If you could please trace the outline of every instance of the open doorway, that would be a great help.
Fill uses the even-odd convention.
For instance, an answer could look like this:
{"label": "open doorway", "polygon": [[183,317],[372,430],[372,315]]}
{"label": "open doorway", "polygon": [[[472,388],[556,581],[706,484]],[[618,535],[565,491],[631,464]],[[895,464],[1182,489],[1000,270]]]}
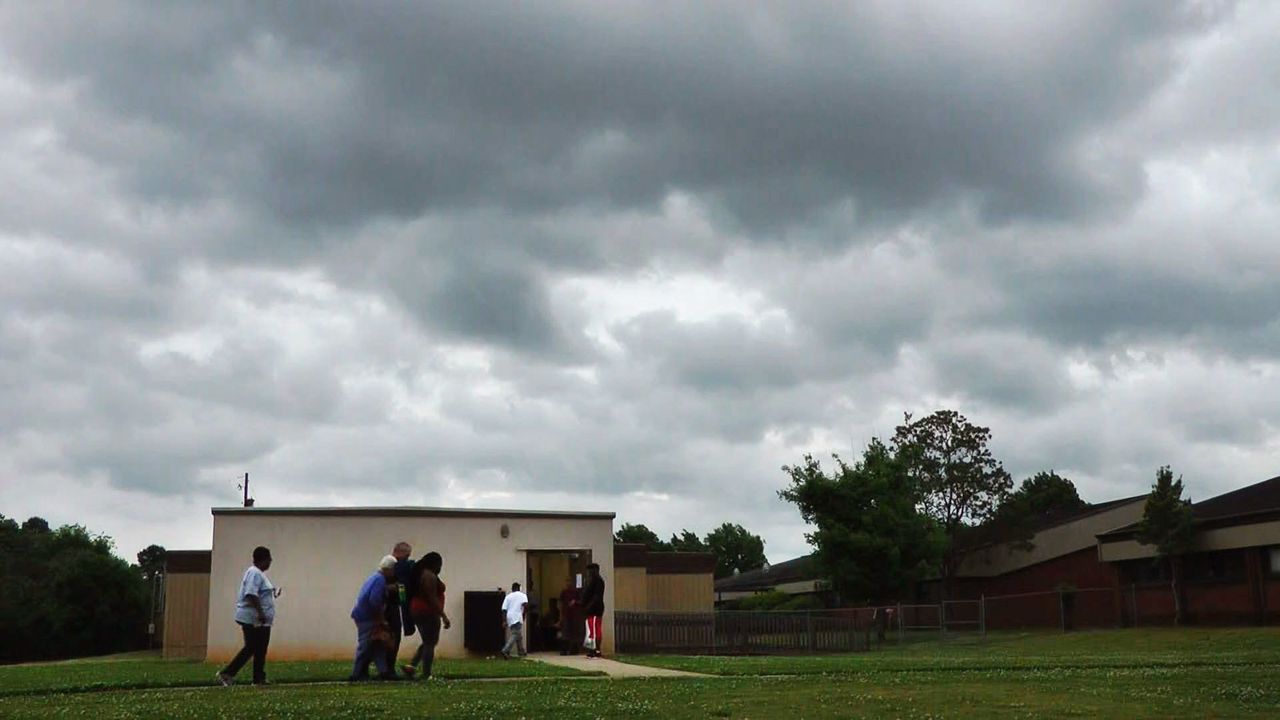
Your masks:
{"label": "open doorway", "polygon": [[575,550],[527,550],[527,566],[526,589],[530,602],[527,626],[527,641],[530,652],[548,652],[568,648],[576,651],[581,642],[584,620],[576,608],[562,608],[561,596],[567,588],[580,592],[586,579],[587,567],[592,561],[590,549]]}

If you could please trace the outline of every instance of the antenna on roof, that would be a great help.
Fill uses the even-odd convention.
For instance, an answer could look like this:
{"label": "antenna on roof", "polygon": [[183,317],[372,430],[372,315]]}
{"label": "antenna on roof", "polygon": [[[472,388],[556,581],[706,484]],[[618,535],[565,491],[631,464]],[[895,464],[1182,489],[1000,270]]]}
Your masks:
{"label": "antenna on roof", "polygon": [[238,485],[238,489],[243,489],[243,506],[247,508],[254,506],[254,499],[249,496],[249,475],[246,471],[243,483]]}

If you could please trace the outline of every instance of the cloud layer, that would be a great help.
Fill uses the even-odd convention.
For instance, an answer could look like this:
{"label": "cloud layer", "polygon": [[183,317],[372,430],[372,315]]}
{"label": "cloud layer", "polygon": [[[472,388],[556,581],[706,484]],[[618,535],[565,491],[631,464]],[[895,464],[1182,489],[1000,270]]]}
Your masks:
{"label": "cloud layer", "polygon": [[148,543],[207,546],[209,505],[234,503],[236,477],[253,472],[260,504],[403,503],[605,508],[665,532],[735,521],[765,533],[775,560],[804,551],[798,514],[775,499],[782,464],[888,436],[903,413],[953,407],[993,429],[996,452],[1018,477],[1051,467],[1074,478],[1091,501],[1142,492],[1159,464],[1172,463],[1197,499],[1275,474],[1280,274],[1280,118],[1276,7],[1261,3],[1076,3],[1031,11],[1021,4],[869,3],[839,11],[824,3],[601,4],[566,2],[512,7],[484,3],[212,5],[208,3],[0,4],[0,513],[84,522],[115,535],[126,554]]}

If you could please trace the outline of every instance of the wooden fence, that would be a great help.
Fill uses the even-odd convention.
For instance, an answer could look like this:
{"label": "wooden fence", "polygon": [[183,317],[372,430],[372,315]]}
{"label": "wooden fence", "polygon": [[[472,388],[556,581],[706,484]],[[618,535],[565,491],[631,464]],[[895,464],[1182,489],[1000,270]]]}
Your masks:
{"label": "wooden fence", "polygon": [[856,612],[825,611],[677,613],[617,612],[614,619],[617,644],[619,652],[746,654],[846,652],[868,650],[871,625]]}

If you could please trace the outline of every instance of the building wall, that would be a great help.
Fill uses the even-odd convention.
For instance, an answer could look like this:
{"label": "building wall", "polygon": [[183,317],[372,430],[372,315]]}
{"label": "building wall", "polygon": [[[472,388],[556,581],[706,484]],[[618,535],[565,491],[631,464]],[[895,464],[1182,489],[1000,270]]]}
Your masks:
{"label": "building wall", "polygon": [[668,612],[710,612],[714,610],[714,582],[711,573],[702,574],[647,574],[647,609],[651,611]]}
{"label": "building wall", "polygon": [[1096,552],[1098,534],[1135,522],[1141,518],[1145,500],[1139,499],[1043,530],[1032,537],[1033,547],[1029,550],[1018,549],[1014,544],[1001,544],[969,553],[961,560],[956,575],[964,577],[991,577],[1003,575],[1046,562],[1089,548]]}
{"label": "building wall", "polygon": [[210,593],[210,575],[206,573],[171,573],[166,576],[166,600],[164,616],[164,633],[163,658],[205,658],[206,652]]}
{"label": "building wall", "polygon": [[650,610],[648,596],[648,576],[645,567],[620,567],[615,569],[615,595],[616,609],[620,611],[643,612]]}
{"label": "building wall", "polygon": [[[612,519],[608,518],[521,517],[439,515],[433,516],[376,516],[276,514],[262,511],[238,511],[230,513],[215,512],[214,520],[207,658],[219,662],[237,653],[243,640],[233,619],[235,594],[256,545],[265,545],[272,550],[274,563],[268,574],[283,593],[277,600],[277,619],[272,633],[271,656],[277,659],[347,658],[354,651],[355,631],[349,614],[360,585],[376,570],[377,563],[399,539],[412,543],[415,557],[434,549],[444,557],[442,579],[447,583],[446,609],[454,623],[452,630],[442,631],[438,655],[463,656],[463,599],[465,591],[507,589],[513,581],[526,580],[526,550],[590,550],[606,580],[605,652],[611,652],[614,599]],[[499,528],[506,524],[510,535],[502,539]],[[409,639],[406,652],[413,650],[416,641]]]}
{"label": "building wall", "polygon": [[[1227,527],[1204,529],[1196,533],[1192,549],[1196,552],[1280,545],[1280,521],[1268,521]],[[1144,558],[1153,558],[1156,554],[1154,546],[1140,544],[1135,539],[1107,541],[1100,545],[1101,555],[1106,561],[1119,561]]]}

